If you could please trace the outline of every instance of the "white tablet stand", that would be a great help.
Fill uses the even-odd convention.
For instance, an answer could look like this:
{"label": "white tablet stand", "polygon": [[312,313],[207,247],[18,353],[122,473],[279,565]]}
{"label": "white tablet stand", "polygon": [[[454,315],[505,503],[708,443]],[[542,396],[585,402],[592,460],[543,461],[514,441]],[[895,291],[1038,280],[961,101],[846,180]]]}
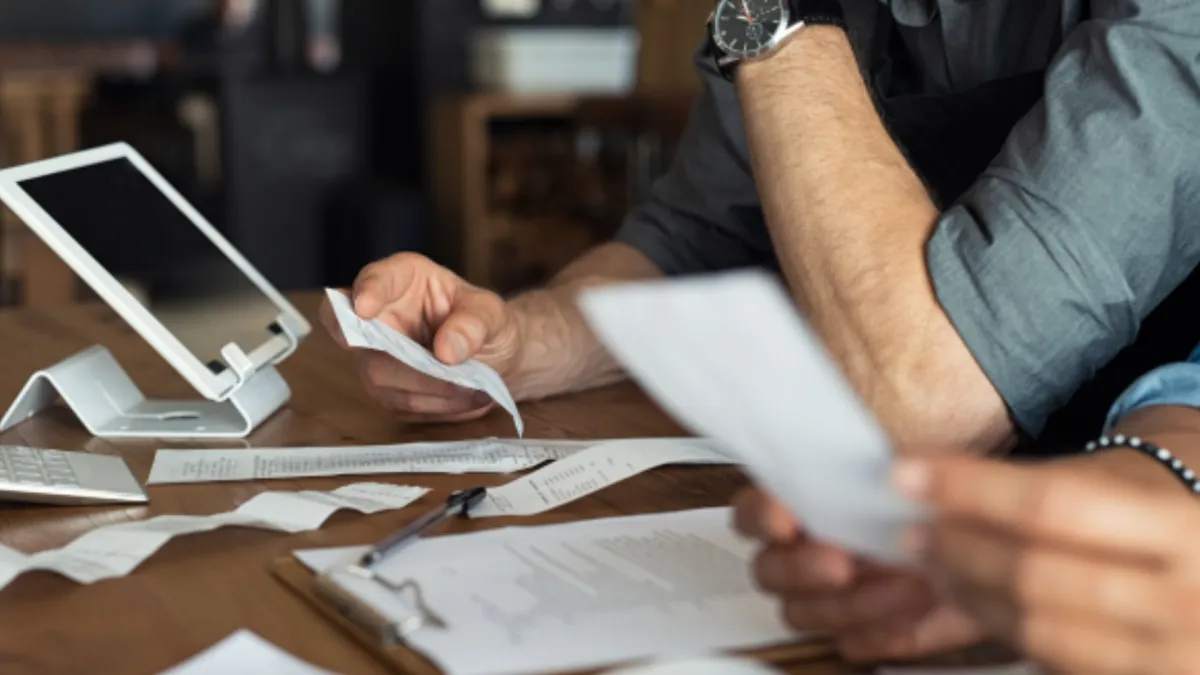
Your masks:
{"label": "white tablet stand", "polygon": [[295,352],[299,341],[284,315],[276,323],[289,344],[288,348],[270,364],[254,369],[250,360],[236,344],[228,344],[221,352],[230,369],[237,377],[237,382],[221,400],[168,401],[147,399],[107,349],[99,345],[88,348],[32,376],[0,422],[0,433],[52,407],[60,396],[93,436],[107,438],[161,438],[184,439],[243,438],[285,404],[290,399],[290,389],[274,366]]}

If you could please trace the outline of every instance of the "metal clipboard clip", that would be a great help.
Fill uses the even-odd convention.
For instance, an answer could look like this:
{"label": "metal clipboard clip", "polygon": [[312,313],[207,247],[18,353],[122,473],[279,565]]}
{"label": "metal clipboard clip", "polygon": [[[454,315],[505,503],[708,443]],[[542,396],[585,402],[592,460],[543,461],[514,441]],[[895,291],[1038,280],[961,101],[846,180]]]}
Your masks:
{"label": "metal clipboard clip", "polygon": [[[383,646],[392,646],[404,643],[412,634],[425,629],[445,630],[449,626],[425,601],[419,584],[412,579],[397,583],[359,565],[353,563],[336,567],[317,576],[314,586],[316,594],[335,609],[344,618],[362,628],[376,634]],[[361,598],[337,579],[342,574],[364,582],[376,584],[397,597],[413,614],[402,619],[394,619]]]}
{"label": "metal clipboard clip", "polygon": [[[466,516],[470,509],[481,502],[487,494],[486,488],[479,487],[452,493],[441,506],[417,519],[373,547],[365,554],[319,575],[315,583],[315,592],[349,621],[378,634],[382,643],[387,646],[403,643],[414,632],[428,628],[447,629],[447,623],[426,604],[419,584],[414,580],[395,582],[377,573],[377,566],[389,557],[417,539],[421,534],[454,516]],[[415,614],[400,620],[391,618],[366,601],[339,581],[339,577],[376,585],[393,595]]]}

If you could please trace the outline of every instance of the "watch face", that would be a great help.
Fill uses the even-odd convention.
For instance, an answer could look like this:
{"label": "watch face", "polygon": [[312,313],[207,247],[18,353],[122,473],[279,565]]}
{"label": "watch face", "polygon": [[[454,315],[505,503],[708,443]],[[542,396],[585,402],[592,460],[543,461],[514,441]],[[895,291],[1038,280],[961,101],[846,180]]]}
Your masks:
{"label": "watch face", "polygon": [[722,0],[713,22],[714,38],[718,46],[727,53],[744,57],[751,57],[763,53],[771,44],[772,39],[780,29],[784,20],[783,0]]}

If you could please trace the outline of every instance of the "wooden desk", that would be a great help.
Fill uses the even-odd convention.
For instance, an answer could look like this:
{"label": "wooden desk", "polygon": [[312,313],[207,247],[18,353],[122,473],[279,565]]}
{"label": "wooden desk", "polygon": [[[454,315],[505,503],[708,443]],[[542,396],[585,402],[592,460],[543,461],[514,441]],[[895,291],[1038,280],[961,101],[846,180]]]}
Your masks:
{"label": "wooden desk", "polygon": [[[349,674],[385,672],[369,656],[268,575],[267,566],[275,557],[297,548],[359,544],[374,541],[455,488],[478,482],[479,477],[387,476],[370,479],[430,486],[437,491],[400,514],[336,514],[322,530],[298,535],[232,529],[187,536],[171,542],[128,577],[81,586],[49,573],[27,573],[0,593],[0,673],[48,675],[85,672],[139,675],[173,666],[243,626],[318,666]],[[502,412],[467,425],[408,428],[394,422],[362,393],[349,359],[319,329],[282,368],[294,392],[291,404],[254,434],[248,444],[267,446],[360,444],[512,435],[511,423]],[[0,406],[7,407],[31,371],[98,342],[106,345],[149,395],[188,396],[188,387],[106,307],[79,305],[51,312],[26,309],[0,312]],[[0,507],[0,543],[30,552],[63,545],[98,525],[162,514],[208,514],[229,510],[266,489],[334,489],[348,478],[150,487],[150,507],[92,508]],[[522,406],[530,438],[674,436],[681,431],[631,386],[621,385],[586,394]],[[648,473],[534,520],[544,522],[726,503],[743,481],[732,469],[684,468]],[[112,443],[90,438],[65,411],[56,410],[0,435],[1,442],[118,454],[126,458],[141,479],[148,475],[156,443]],[[791,672],[814,675],[860,672],[840,665],[799,663]],[[300,306],[312,315],[318,296],[299,297]],[[490,478],[497,485],[510,479],[502,476]],[[506,518],[488,526],[512,523]]]}

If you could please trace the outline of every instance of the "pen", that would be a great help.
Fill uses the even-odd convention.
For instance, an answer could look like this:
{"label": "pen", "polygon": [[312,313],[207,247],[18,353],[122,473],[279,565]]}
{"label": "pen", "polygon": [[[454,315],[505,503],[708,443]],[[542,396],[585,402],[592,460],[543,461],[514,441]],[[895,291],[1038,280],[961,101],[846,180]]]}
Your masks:
{"label": "pen", "polygon": [[415,520],[375,546],[360,558],[359,566],[365,569],[369,569],[405,545],[416,539],[427,530],[456,515],[465,515],[486,496],[486,488],[479,487],[468,490],[458,491],[451,494],[443,505],[431,512]]}

